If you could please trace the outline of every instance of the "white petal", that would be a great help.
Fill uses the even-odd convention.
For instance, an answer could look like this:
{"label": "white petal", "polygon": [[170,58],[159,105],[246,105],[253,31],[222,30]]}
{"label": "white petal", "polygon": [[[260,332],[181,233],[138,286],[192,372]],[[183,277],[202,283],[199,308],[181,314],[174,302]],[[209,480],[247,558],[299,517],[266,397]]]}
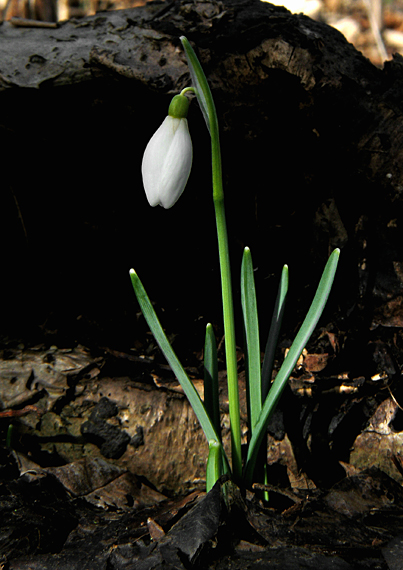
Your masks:
{"label": "white petal", "polygon": [[161,173],[163,165],[174,135],[174,131],[171,125],[171,118],[167,116],[162,124],[150,140],[144,152],[142,164],[142,171],[143,183],[147,198],[151,206],[155,206],[159,204],[159,182],[161,177]]}
{"label": "white petal", "polygon": [[143,157],[142,170],[143,182],[147,198],[151,206],[161,205],[165,208],[171,208],[183,192],[190,173],[192,161],[192,145],[186,119],[178,119],[168,116],[148,143]]}
{"label": "white petal", "polygon": [[184,190],[190,174],[192,163],[192,144],[186,119],[180,119],[180,123],[175,133],[163,165],[160,182],[160,204],[167,209],[172,207],[180,197]]}

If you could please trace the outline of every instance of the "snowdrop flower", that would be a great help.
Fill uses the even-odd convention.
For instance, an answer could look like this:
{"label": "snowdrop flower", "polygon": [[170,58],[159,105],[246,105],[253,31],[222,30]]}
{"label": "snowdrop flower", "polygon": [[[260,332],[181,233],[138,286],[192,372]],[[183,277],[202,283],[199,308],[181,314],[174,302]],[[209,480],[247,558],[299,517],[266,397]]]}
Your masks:
{"label": "snowdrop flower", "polygon": [[154,207],[160,205],[167,209],[172,207],[179,198],[184,190],[190,173],[192,162],[192,145],[186,117],[190,101],[182,93],[172,99],[168,112],[168,116],[150,140],[145,150],[142,163],[142,174],[144,187],[149,204]]}

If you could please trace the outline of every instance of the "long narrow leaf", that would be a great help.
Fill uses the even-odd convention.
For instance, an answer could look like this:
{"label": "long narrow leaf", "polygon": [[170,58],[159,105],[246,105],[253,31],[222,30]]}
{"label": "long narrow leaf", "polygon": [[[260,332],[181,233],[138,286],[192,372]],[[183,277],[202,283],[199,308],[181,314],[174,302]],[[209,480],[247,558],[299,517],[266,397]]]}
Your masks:
{"label": "long narrow leaf", "polygon": [[288,290],[288,266],[284,264],[282,272],[275,305],[265,351],[262,369],[262,401],[264,402],[270,389],[271,379],[275,352],[278,342],[279,333],[284,313],[286,297]]}
{"label": "long narrow leaf", "polygon": [[204,405],[216,431],[221,441],[220,417],[219,402],[218,371],[217,350],[213,327],[209,322],[206,327],[206,331],[204,353]]}
{"label": "long narrow leaf", "polygon": [[223,449],[221,443],[215,440],[209,440],[209,453],[207,462],[206,475],[206,491],[208,492],[214,485],[222,473],[221,471],[223,463],[222,462],[222,457]]}
{"label": "long narrow leaf", "polygon": [[162,328],[157,316],[144,288],[138,276],[135,271],[131,268],[130,275],[133,287],[142,312],[158,344],[176,377],[183,389],[199,421],[208,441],[213,440],[219,441],[219,438],[209,417],[197,391],[187,375],[171,346]]}
{"label": "long narrow leaf", "polygon": [[253,473],[260,444],[266,431],[268,421],[272,412],[273,412],[292,371],[301,353],[312,333],[322,313],[328,298],[334,279],[340,253],[340,249],[335,249],[330,256],[323,273],[314,298],[307,315],[280,369],[265,401],[257,424],[249,445],[244,477],[245,484],[249,487],[252,483]]}
{"label": "long narrow leaf", "polygon": [[[278,342],[279,335],[285,308],[285,303],[288,290],[288,266],[284,265],[283,267],[274,309],[263,361],[261,382],[262,388],[262,401],[264,402],[268,394],[271,385],[271,381],[275,352]],[[259,472],[260,464],[263,471],[262,480],[266,485],[268,482],[267,450],[267,434],[264,434],[260,446],[257,457],[254,473]],[[265,490],[262,495],[263,500],[269,502],[269,493]]]}
{"label": "long narrow leaf", "polygon": [[253,267],[251,252],[249,248],[245,248],[242,261],[241,270],[241,297],[245,334],[245,342],[247,386],[249,421],[249,436],[251,437],[261,411],[262,404],[261,389],[261,371],[260,352],[259,329],[255,287]]}

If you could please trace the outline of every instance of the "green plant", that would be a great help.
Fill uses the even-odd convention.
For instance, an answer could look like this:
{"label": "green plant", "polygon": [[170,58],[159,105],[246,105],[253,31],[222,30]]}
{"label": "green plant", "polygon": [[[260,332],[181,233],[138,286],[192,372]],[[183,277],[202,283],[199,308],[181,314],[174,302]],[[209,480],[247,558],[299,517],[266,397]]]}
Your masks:
{"label": "green plant", "polygon": [[151,205],[160,205],[170,209],[184,190],[190,171],[192,160],[192,148],[187,122],[188,103],[185,93],[191,90],[195,93],[206,122],[211,139],[213,197],[215,212],[220,265],[231,437],[231,467],[222,445],[218,395],[217,351],[212,325],[207,324],[204,353],[204,403],[202,401],[167,339],[139,277],[132,268],[130,272],[133,287],[143,314],[156,340],[182,387],[200,423],[209,444],[206,478],[207,491],[212,487],[221,474],[230,473],[236,483],[250,487],[258,473],[265,480],[265,453],[259,453],[265,437],[268,422],[295,365],[322,313],[332,286],[339,258],[339,249],[334,250],[328,260],[309,311],[273,383],[271,383],[275,348],[277,344],[288,288],[288,267],[284,265],[282,273],[262,366],[260,359],[259,328],[252,259],[250,249],[245,247],[241,270],[241,296],[245,334],[245,360],[246,364],[249,438],[248,451],[244,467],[242,466],[240,416],[234,316],[227,230],[226,225],[218,120],[212,95],[206,78],[194,51],[185,37],[181,37],[190,70],[193,86],[185,89],[171,103],[168,116],[147,147],[143,161],[143,179],[147,197]]}

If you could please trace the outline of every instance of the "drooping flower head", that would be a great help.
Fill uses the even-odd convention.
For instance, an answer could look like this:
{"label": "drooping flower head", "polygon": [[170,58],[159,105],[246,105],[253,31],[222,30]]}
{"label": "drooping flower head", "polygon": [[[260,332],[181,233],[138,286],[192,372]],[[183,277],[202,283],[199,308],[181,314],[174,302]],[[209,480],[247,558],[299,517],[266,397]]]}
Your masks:
{"label": "drooping flower head", "polygon": [[142,174],[144,187],[149,204],[154,207],[160,205],[167,209],[172,207],[179,198],[184,190],[190,173],[192,162],[192,144],[188,128],[187,116],[189,100],[181,93],[173,98],[169,107],[168,115],[150,140],[145,150],[142,163]]}

